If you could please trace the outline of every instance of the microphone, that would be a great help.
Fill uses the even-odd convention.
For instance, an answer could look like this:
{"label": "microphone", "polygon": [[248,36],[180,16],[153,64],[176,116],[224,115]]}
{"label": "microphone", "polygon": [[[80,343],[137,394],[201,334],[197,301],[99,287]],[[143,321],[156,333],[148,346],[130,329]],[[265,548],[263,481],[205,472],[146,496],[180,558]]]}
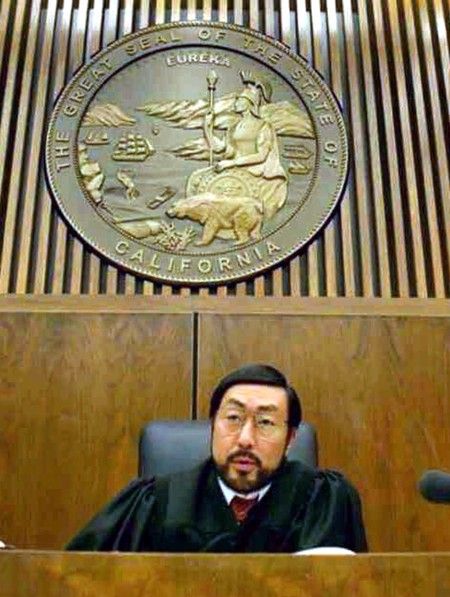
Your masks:
{"label": "microphone", "polygon": [[450,474],[437,470],[427,470],[422,476],[418,484],[420,492],[426,500],[437,503],[450,503]]}

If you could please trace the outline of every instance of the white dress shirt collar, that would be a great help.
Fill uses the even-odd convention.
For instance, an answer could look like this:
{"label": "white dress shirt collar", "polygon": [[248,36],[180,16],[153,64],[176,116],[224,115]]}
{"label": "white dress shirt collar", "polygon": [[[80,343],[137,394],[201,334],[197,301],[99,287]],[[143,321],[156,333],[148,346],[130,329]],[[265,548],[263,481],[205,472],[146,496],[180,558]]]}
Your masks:
{"label": "white dress shirt collar", "polygon": [[252,499],[257,498],[259,502],[270,488],[271,484],[270,482],[262,488],[254,492],[250,493],[239,493],[235,491],[225,484],[223,480],[219,477],[217,477],[219,485],[222,491],[226,501],[229,506],[233,498],[233,497],[237,496],[246,499]]}

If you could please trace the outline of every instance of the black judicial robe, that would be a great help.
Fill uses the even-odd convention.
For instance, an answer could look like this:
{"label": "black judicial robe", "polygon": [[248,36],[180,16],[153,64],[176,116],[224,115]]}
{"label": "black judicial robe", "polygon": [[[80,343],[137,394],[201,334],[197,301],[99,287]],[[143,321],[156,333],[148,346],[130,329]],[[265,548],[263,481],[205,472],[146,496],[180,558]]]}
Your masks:
{"label": "black judicial robe", "polygon": [[334,471],[312,469],[299,462],[285,462],[273,478],[271,488],[252,509],[244,523],[239,525],[235,520],[219,486],[214,465],[209,460],[201,466],[191,471],[159,478],[135,480],[124,489],[71,540],[65,549],[82,551],[181,552],[290,552],[321,546],[344,547],[358,552],[367,550],[359,497],[356,491],[342,475]]}

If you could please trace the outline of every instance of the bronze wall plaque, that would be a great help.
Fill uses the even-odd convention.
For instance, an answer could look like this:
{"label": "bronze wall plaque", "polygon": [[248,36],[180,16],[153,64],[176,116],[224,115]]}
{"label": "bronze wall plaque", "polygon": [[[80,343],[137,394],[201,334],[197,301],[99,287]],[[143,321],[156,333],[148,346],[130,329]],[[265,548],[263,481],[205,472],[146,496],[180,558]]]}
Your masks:
{"label": "bronze wall plaque", "polygon": [[277,264],[309,242],[329,218],[343,190],[348,169],[348,147],[344,122],[336,99],[319,74],[285,46],[261,34],[238,26],[207,22],[191,22],[156,26],[122,38],[81,69],[64,90],[55,107],[47,135],[46,166],[51,190],[67,220],[86,241],[100,253],[133,272],[167,283],[196,284],[222,283],[241,279]]}

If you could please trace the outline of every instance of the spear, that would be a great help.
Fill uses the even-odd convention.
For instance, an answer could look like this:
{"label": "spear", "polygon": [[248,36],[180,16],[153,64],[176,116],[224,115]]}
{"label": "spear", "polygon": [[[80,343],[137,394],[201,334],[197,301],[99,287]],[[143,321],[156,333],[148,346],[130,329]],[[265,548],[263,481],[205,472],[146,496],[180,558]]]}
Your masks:
{"label": "spear", "polygon": [[[214,95],[218,78],[217,73],[213,70],[211,70],[207,77],[209,96],[209,111],[212,116],[210,135],[213,140],[214,118]],[[209,164],[211,168],[213,164],[213,143],[211,141],[209,151]]]}

